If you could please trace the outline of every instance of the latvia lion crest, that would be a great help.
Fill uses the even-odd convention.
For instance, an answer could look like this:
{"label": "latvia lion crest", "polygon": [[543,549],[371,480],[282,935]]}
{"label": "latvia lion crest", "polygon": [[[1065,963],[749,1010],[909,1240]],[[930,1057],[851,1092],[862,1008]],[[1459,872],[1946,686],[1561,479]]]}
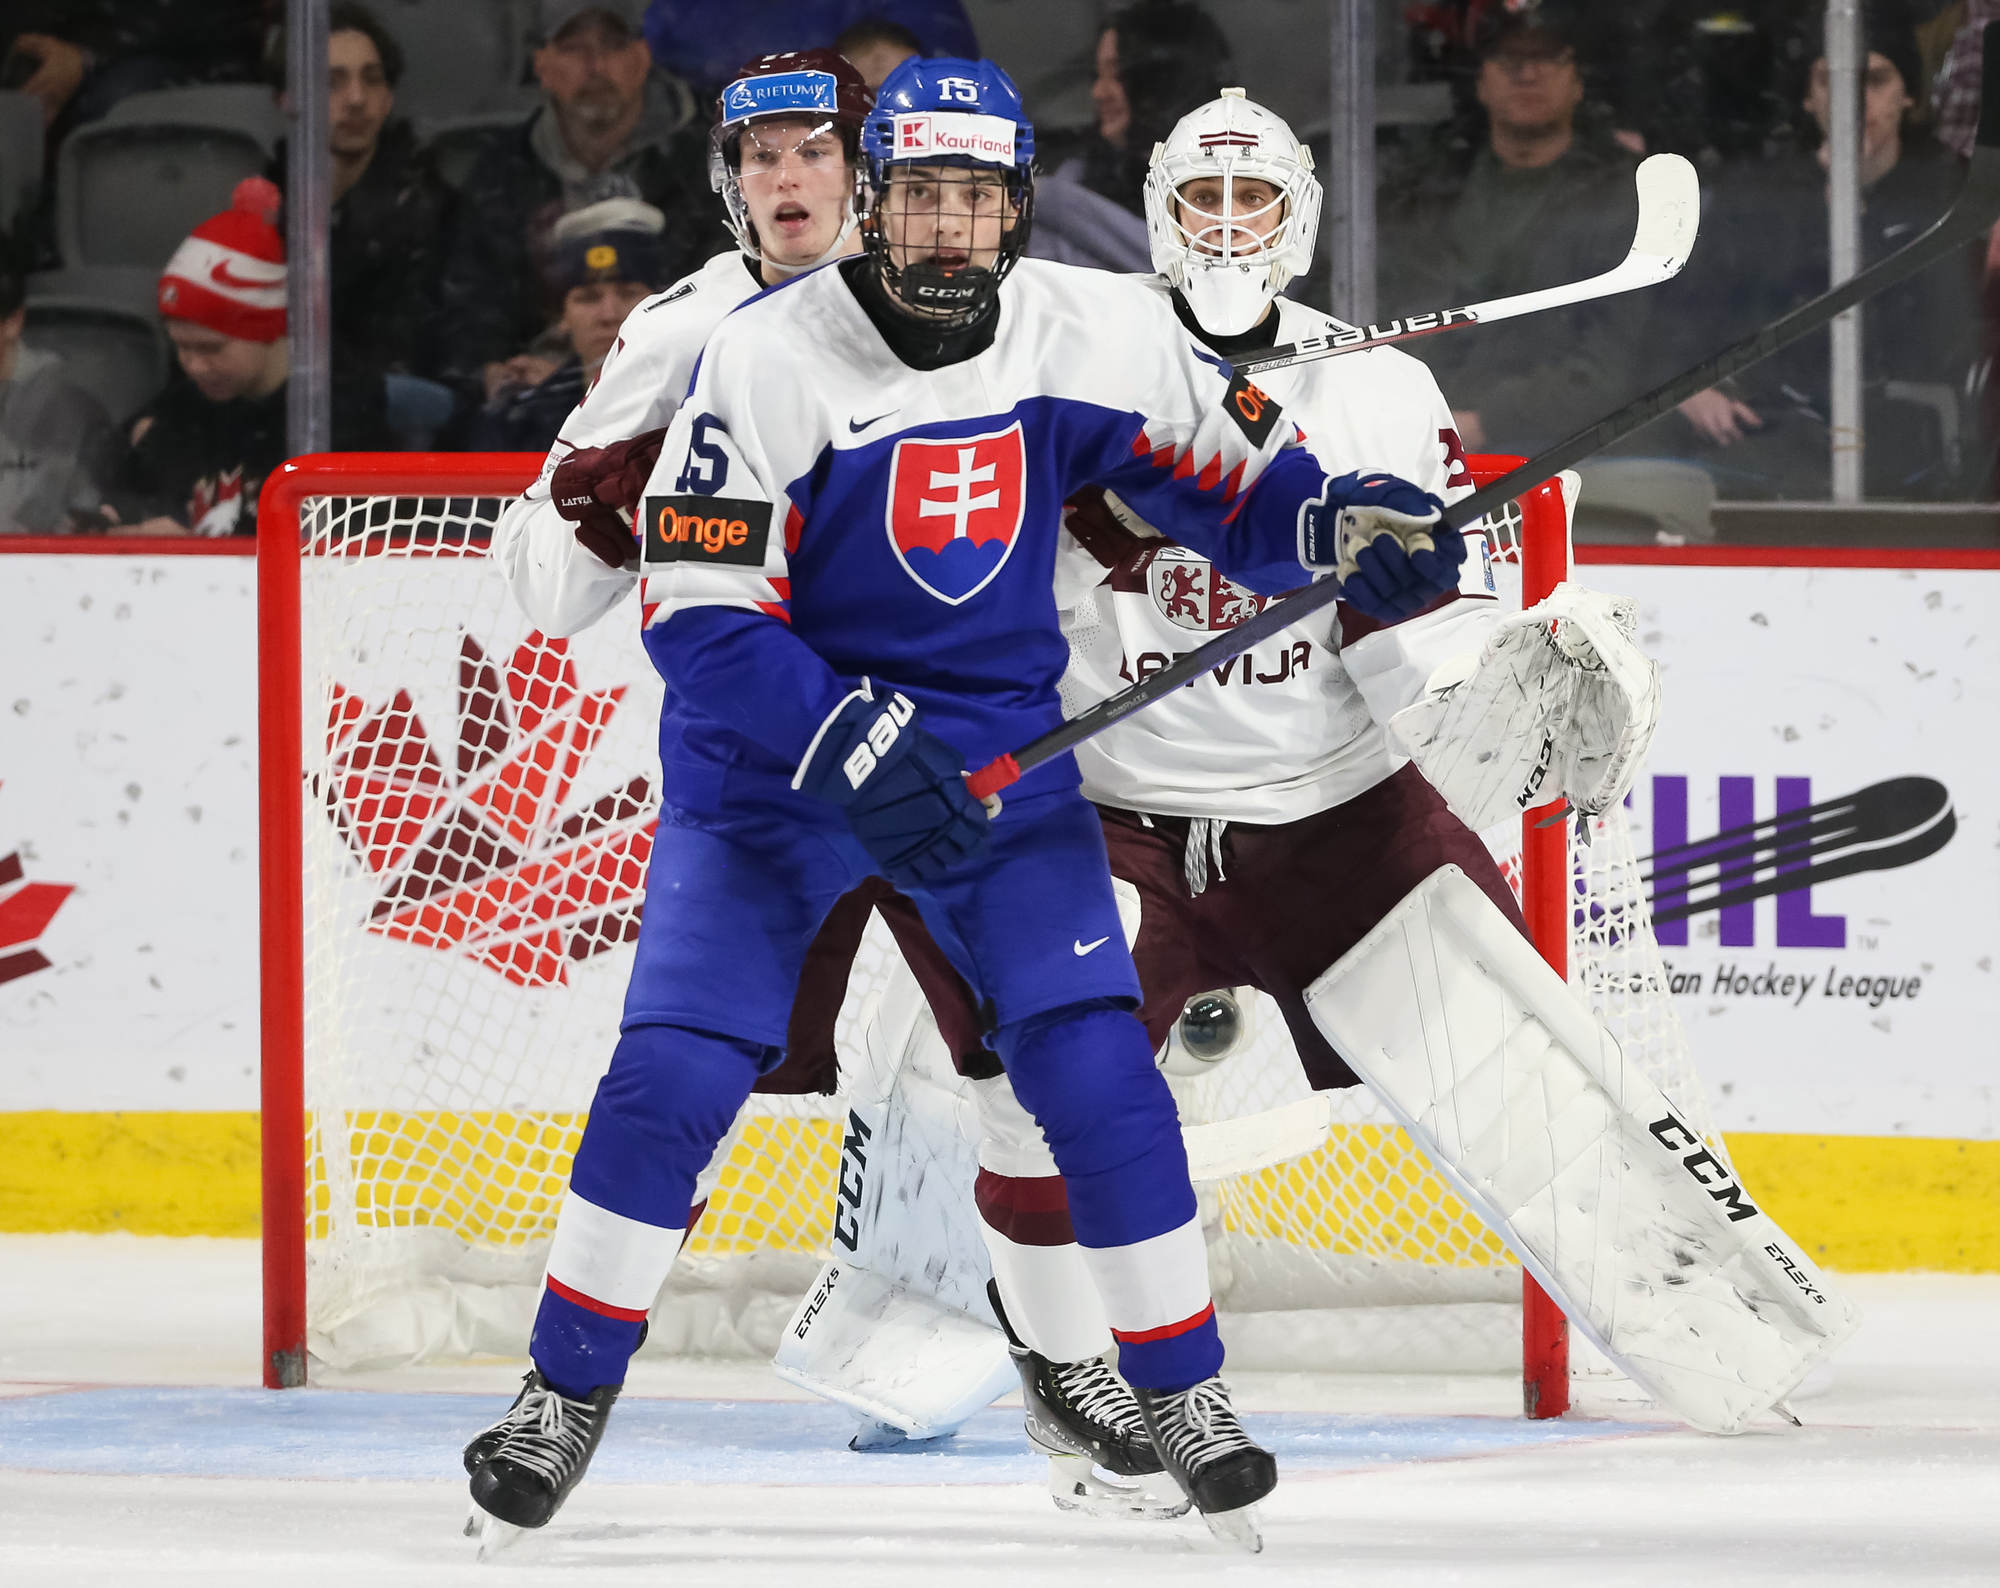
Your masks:
{"label": "latvia lion crest", "polygon": [[1152,559],[1147,572],[1148,590],[1164,615],[1177,625],[1200,633],[1231,629],[1261,612],[1267,600],[1230,581],[1197,553],[1179,546],[1162,547]]}

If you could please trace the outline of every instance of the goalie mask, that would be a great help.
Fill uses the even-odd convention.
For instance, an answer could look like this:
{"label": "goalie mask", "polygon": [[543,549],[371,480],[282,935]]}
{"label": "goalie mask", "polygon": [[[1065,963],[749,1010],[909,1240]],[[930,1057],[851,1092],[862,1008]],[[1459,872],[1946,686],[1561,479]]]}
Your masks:
{"label": "goalie mask", "polygon": [[912,312],[944,328],[970,324],[992,305],[1001,282],[1025,250],[1032,210],[1034,135],[1015,86],[1005,72],[987,60],[911,58],[885,79],[861,135],[871,199],[863,236],[870,257],[890,291]]}
{"label": "goalie mask", "polygon": [[1323,190],[1312,172],[1312,156],[1280,117],[1246,98],[1241,88],[1225,88],[1220,97],[1186,115],[1152,152],[1144,194],[1151,255],[1155,268],[1182,294],[1202,328],[1216,335],[1238,335],[1255,327],[1286,282],[1310,268]]}
{"label": "goalie mask", "polygon": [[[836,256],[859,222],[861,179],[858,156],[861,130],[873,99],[857,69],[833,49],[817,49],[764,55],[746,63],[719,95],[709,141],[710,186],[724,198],[728,226],[744,255],[783,270],[807,270]],[[840,232],[818,258],[799,264],[771,258],[759,236],[743,189],[746,138],[759,146],[758,154],[776,161],[803,157],[814,140],[834,131],[851,176]]]}

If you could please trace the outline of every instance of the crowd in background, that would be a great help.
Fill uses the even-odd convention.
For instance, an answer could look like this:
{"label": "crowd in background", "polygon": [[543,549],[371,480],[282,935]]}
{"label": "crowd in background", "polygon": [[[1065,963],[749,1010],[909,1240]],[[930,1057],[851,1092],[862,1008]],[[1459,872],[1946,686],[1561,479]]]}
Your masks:
{"label": "crowd in background", "polygon": [[[980,54],[974,18],[996,7],[939,0],[459,0],[467,15],[502,18],[496,57],[509,75],[479,104],[413,118],[406,102],[452,69],[405,46],[422,0],[340,0],[329,17],[333,447],[541,451],[585,390],[629,309],[731,244],[708,175],[714,96],[741,62],[770,50],[835,46],[875,84],[909,54]],[[1644,153],[1673,150],[1696,161],[1705,187],[1702,239],[1690,268],[1669,287],[1413,345],[1435,367],[1469,449],[1531,453],[1821,290],[1827,282],[1824,7],[1815,0],[1709,5],[1682,0],[1381,0],[1384,77],[1431,108],[1378,127],[1378,321],[1585,277],[1623,256],[1637,214],[1631,173]],[[230,533],[252,529],[257,484],[287,454],[282,5],[276,0],[13,0],[0,35],[0,532]],[[1271,4],[1138,0],[1099,7],[1085,58],[1053,64],[1000,58],[1027,88],[1041,167],[1032,254],[1114,269],[1150,269],[1141,195],[1149,151],[1182,114],[1236,80],[1243,29],[1281,16]],[[1984,248],[1943,262],[1867,306],[1863,365],[1868,496],[1885,500],[1980,501],[1993,495],[1993,422],[1985,380],[2000,299]],[[1820,499],[1828,495],[1829,358],[1823,334],[1699,396],[1602,459],[1590,483],[1666,534],[1701,534],[1706,502],[1722,497]],[[1873,0],[1865,7],[1863,264],[1902,246],[1949,205],[1970,150],[1979,25],[2000,13],[2000,0]],[[71,192],[121,128],[200,127],[246,126],[263,168],[111,267],[97,263],[146,217],[83,213]],[[94,356],[87,331],[109,325],[162,340],[159,365]],[[1291,291],[1339,315],[1321,270]],[[1324,7],[1292,8],[1324,54]],[[1082,92],[1037,104],[1037,87],[1068,81]],[[1325,150],[1326,119],[1299,128]]]}

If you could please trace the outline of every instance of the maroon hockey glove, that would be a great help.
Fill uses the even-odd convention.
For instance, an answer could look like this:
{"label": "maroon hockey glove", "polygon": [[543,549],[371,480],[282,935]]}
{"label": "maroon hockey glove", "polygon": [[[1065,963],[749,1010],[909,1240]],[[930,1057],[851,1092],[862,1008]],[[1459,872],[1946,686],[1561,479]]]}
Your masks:
{"label": "maroon hockey glove", "polygon": [[551,497],[559,514],[574,524],[577,540],[607,565],[618,569],[630,565],[638,550],[632,518],[660,452],[666,432],[663,427],[608,446],[572,450],[555,469],[550,482]]}

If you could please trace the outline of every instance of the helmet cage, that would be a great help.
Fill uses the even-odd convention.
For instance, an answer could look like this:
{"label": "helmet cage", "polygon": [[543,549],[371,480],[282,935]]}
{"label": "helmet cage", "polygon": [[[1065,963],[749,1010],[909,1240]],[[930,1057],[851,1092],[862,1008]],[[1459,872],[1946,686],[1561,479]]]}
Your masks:
{"label": "helmet cage", "polygon": [[[943,329],[955,328],[982,316],[996,297],[1001,283],[1025,251],[1032,221],[1034,133],[1012,79],[991,61],[942,57],[906,60],[884,79],[861,134],[869,191],[863,243],[881,280],[897,299]],[[897,264],[886,215],[895,171],[908,165],[950,170],[980,171],[1001,175],[1011,220],[1005,222],[991,266],[945,265],[930,257]],[[940,206],[951,177],[941,177]]]}
{"label": "helmet cage", "polygon": [[[953,156],[905,161],[870,161],[868,203],[863,219],[864,248],[884,282],[900,299],[946,329],[965,324],[981,316],[997,294],[999,286],[1024,253],[1031,225],[1034,192],[1031,169],[1023,166],[1002,167]],[[884,203],[897,169],[913,165],[965,171],[967,181],[975,171],[1000,175],[1011,218],[1004,221],[992,265],[947,266],[930,257],[897,264]],[[946,174],[940,182],[947,185],[955,179]]]}
{"label": "helmet cage", "polygon": [[[1153,152],[1145,185],[1145,206],[1154,267],[1185,296],[1201,326],[1220,335],[1242,334],[1261,320],[1272,298],[1295,276],[1309,269],[1318,226],[1322,189],[1312,173],[1311,156],[1276,116],[1240,97],[1240,91],[1225,91],[1224,97],[1188,115]],[[1223,191],[1220,213],[1195,208],[1181,193],[1186,184],[1202,178],[1220,179]],[[1273,200],[1236,215],[1235,184],[1248,178],[1264,182],[1276,191]],[[1277,225],[1261,238],[1252,228],[1274,208],[1281,210]]]}

